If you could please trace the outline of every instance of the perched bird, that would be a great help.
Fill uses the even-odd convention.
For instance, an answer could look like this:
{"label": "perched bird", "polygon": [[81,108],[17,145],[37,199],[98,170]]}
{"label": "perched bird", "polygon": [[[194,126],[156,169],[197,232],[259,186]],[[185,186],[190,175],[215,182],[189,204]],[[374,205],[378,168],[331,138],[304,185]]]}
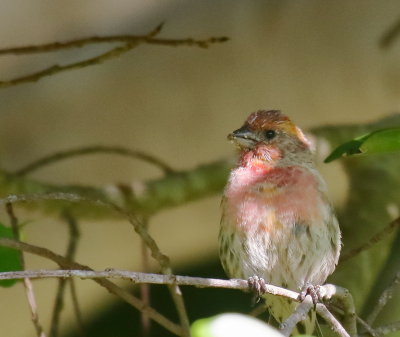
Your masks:
{"label": "perched bird", "polygon": [[[219,239],[221,262],[228,277],[254,280],[263,279],[266,283],[297,291],[303,291],[309,287],[322,285],[335,268],[339,257],[341,246],[341,236],[338,223],[326,194],[325,183],[314,165],[313,156],[309,142],[300,129],[286,116],[279,111],[273,110],[269,111],[261,110],[250,114],[242,127],[230,134],[228,138],[236,144],[239,154],[236,167],[232,170],[221,203],[222,215]],[[294,310],[296,303],[291,303],[288,299],[266,294],[264,298],[271,315],[279,322],[283,322]],[[297,328],[300,333],[312,334],[315,326],[315,311]]]}

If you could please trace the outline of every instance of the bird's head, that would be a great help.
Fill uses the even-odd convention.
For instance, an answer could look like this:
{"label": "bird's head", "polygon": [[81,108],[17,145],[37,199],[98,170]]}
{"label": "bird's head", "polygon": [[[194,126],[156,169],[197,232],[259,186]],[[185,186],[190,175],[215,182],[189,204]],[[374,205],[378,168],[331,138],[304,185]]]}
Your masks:
{"label": "bird's head", "polygon": [[259,110],[249,115],[242,127],[234,131],[228,135],[228,139],[234,142],[238,147],[241,152],[247,152],[252,151],[259,159],[263,159],[269,161],[275,161],[284,158],[291,158],[301,153],[310,153],[310,144],[302,132],[288,117],[277,110]]}

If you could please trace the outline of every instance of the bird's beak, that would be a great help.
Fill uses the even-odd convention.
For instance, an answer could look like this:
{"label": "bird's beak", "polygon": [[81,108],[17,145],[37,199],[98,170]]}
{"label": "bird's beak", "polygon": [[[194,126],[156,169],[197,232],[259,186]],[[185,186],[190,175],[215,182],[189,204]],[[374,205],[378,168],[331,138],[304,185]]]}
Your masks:
{"label": "bird's beak", "polygon": [[241,147],[247,147],[245,148],[251,147],[258,141],[255,137],[255,134],[245,126],[242,127],[234,131],[228,135],[228,140],[235,142],[235,143]]}

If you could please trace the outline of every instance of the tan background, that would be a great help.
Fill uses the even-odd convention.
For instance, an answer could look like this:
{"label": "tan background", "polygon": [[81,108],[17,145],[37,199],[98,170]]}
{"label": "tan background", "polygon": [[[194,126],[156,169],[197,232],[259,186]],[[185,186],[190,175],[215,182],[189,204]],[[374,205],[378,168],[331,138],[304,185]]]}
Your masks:
{"label": "tan background", "polygon": [[[2,167],[13,170],[38,157],[60,149],[95,144],[122,145],[147,151],[160,157],[179,170],[231,155],[232,149],[225,137],[227,133],[240,125],[248,113],[260,108],[278,108],[284,110],[301,126],[305,128],[327,123],[362,122],[398,110],[400,99],[400,40],[391,50],[383,51],[378,48],[378,41],[384,31],[396,21],[400,14],[400,3],[396,1],[263,1],[143,1],[138,0],[53,2],[43,1],[3,0],[0,4],[0,48],[64,40],[88,36],[147,32],[163,21],[167,23],[160,36],[175,38],[202,38],[225,35],[231,38],[231,42],[213,46],[208,50],[186,47],[177,48],[143,45],[120,58],[102,65],[62,74],[34,83],[0,90],[0,158]],[[219,196],[158,214],[152,221],[152,233],[165,253],[171,256],[174,266],[216,255],[216,240],[219,218]],[[138,269],[138,241],[130,226],[123,222],[85,222],[81,223],[82,238],[77,260],[98,269],[110,267]],[[159,176],[159,172],[145,164],[131,160],[100,155],[63,162],[34,174],[36,178],[58,183],[76,183],[100,185],[116,182],[127,182]],[[57,63],[63,64],[105,51],[103,46],[35,56],[4,56],[0,58],[0,79],[7,79]],[[19,285],[10,290],[1,289],[0,323],[7,336],[27,336],[33,333],[22,289]],[[25,235],[30,242],[43,245],[62,253],[65,248],[66,227],[56,219],[50,219],[38,213],[28,214],[17,208],[19,218],[31,221]],[[48,325],[55,281],[35,282],[40,314],[44,325]],[[110,296],[89,282],[79,282],[79,289],[86,318],[91,315],[89,309]],[[29,268],[41,268],[54,266],[38,258],[29,258]],[[343,185],[336,174],[328,174],[329,185]],[[338,201],[343,192],[335,189],[334,199]]]}

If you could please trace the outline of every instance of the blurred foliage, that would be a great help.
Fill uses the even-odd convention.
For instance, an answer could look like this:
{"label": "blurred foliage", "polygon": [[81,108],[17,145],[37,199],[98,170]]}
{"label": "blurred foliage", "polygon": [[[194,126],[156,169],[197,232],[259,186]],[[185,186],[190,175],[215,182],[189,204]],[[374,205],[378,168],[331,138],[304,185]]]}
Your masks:
{"label": "blurred foliage", "polygon": [[[14,249],[5,247],[0,247],[0,272],[11,271],[15,271],[22,270],[21,262],[20,257],[20,252]],[[7,227],[0,223],[0,238],[14,238],[13,232],[11,228]],[[0,280],[0,287],[9,287],[15,284],[18,280]]]}

